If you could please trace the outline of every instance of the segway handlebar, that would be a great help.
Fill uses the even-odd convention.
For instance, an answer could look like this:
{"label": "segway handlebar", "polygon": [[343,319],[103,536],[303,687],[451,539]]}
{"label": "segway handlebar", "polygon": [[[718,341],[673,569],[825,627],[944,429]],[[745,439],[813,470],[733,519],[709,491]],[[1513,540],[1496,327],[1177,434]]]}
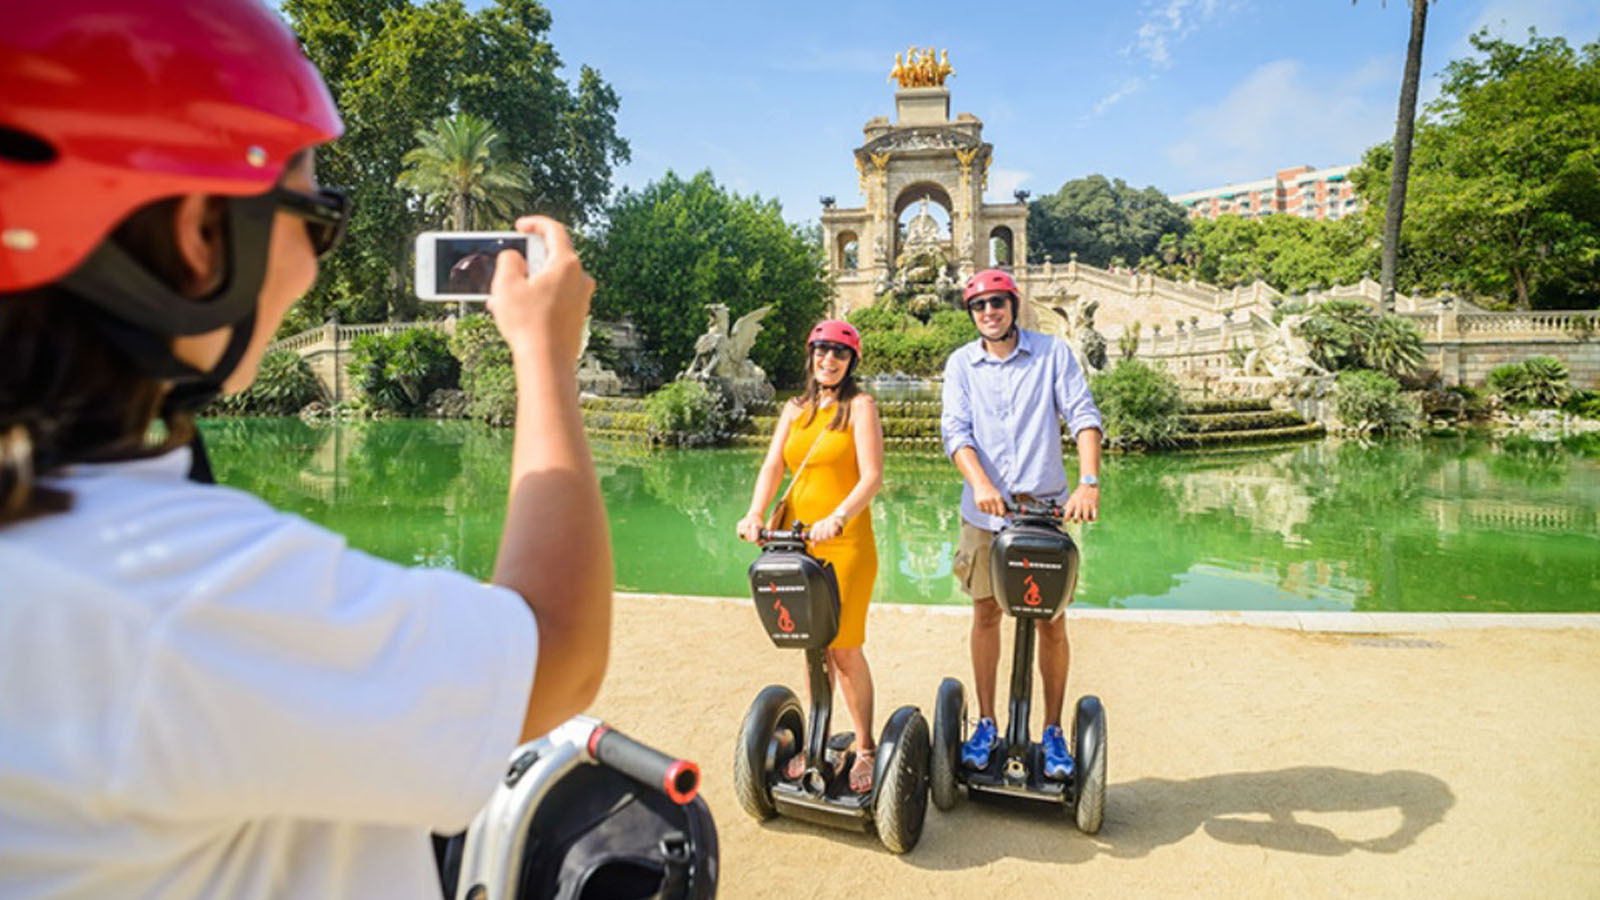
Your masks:
{"label": "segway handlebar", "polygon": [[598,761],[646,785],[659,788],[676,804],[685,805],[691,802],[697,794],[700,775],[698,767],[694,762],[671,757],[601,723],[593,730],[588,742],[589,754]]}
{"label": "segway handlebar", "polygon": [[804,523],[796,521],[796,528],[781,530],[775,530],[759,529],[758,534],[758,542],[765,543],[770,541],[797,542],[810,542],[810,532]]}
{"label": "segway handlebar", "polygon": [[1060,520],[1064,515],[1064,507],[1059,503],[1054,501],[1042,504],[1019,503],[1007,501],[1005,505],[1007,515],[1042,516]]}

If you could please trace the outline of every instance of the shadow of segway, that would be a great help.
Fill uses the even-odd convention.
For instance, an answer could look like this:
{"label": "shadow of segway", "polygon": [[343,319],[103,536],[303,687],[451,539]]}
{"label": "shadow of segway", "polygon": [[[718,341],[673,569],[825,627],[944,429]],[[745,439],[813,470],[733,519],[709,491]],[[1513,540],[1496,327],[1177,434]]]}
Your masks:
{"label": "shadow of segway", "polygon": [[[1278,852],[1329,857],[1357,852],[1396,854],[1413,844],[1421,833],[1441,821],[1456,799],[1447,783],[1423,772],[1399,770],[1373,774],[1331,767],[1307,766],[1264,772],[1228,773],[1186,780],[1148,778],[1110,785],[1104,828],[1095,836],[1080,834],[1067,817],[1034,807],[1036,815],[1018,815],[1015,810],[989,803],[965,803],[939,817],[930,818],[918,851],[905,857],[908,863],[931,870],[955,870],[982,867],[1007,857],[1068,864],[1088,861],[1100,855],[1123,859],[1144,857],[1156,848],[1179,843],[1199,831],[1218,843],[1260,847]],[[1339,817],[1338,827],[1308,819]]]}

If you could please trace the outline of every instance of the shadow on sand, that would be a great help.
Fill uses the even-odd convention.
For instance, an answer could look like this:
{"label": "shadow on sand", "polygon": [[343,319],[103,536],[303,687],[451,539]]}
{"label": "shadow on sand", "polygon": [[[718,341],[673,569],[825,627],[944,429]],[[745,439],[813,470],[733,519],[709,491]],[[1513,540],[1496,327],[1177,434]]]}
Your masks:
{"label": "shadow on sand", "polygon": [[[1435,776],[1415,771],[1392,771],[1374,774],[1336,768],[1305,766],[1274,771],[1221,774],[1183,781],[1149,778],[1109,786],[1103,830],[1092,836],[1078,833],[1068,816],[1041,804],[962,801],[946,814],[930,806],[921,843],[904,859],[912,865],[931,870],[955,870],[980,867],[1008,857],[1049,862],[1087,862],[1099,854],[1123,859],[1143,857],[1158,847],[1178,843],[1200,829],[1213,841],[1316,856],[1339,856],[1353,852],[1396,853],[1411,845],[1423,831],[1440,822],[1456,800],[1448,785]],[[1337,824],[1306,822],[1305,817],[1335,819]]]}

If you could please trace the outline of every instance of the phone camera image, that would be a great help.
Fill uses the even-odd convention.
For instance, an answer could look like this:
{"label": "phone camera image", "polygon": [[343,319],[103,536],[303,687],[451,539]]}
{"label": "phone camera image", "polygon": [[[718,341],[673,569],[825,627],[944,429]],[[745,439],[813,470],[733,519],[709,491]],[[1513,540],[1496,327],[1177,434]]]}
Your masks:
{"label": "phone camera image", "polygon": [[526,257],[526,240],[518,238],[450,238],[438,242],[435,293],[442,295],[485,295],[489,293],[498,254],[503,250],[513,250]]}

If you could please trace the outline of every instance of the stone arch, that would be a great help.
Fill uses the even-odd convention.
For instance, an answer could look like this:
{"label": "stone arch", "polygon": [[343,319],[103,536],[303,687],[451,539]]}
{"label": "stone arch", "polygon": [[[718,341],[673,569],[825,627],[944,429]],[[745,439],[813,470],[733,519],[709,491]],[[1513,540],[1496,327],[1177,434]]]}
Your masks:
{"label": "stone arch", "polygon": [[999,225],[990,230],[988,242],[989,252],[989,266],[997,268],[1011,268],[1015,263],[1015,240],[1011,227],[1004,225]]}
{"label": "stone arch", "polygon": [[851,229],[839,233],[835,238],[833,267],[835,271],[846,272],[858,271],[860,246],[857,233]]}
{"label": "stone arch", "polygon": [[901,229],[905,225],[908,211],[925,197],[929,200],[930,206],[938,208],[943,214],[946,239],[954,243],[954,206],[952,198],[946,188],[936,181],[922,180],[907,185],[899,191],[891,208],[890,235],[892,244],[888,253],[889,259],[894,260],[900,254],[903,237]]}

